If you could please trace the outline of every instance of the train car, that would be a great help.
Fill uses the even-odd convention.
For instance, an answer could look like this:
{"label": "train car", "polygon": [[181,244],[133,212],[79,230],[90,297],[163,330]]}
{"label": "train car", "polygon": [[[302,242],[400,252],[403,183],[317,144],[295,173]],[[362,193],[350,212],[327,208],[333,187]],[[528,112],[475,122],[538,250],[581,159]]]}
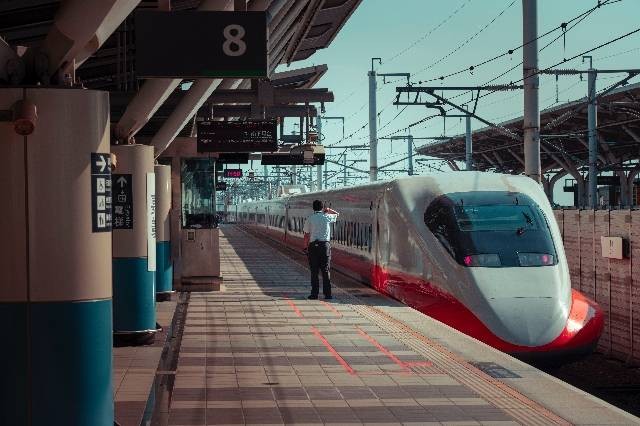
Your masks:
{"label": "train car", "polygon": [[332,260],[334,268],[462,332],[505,352],[527,360],[565,359],[588,354],[594,349],[604,325],[603,313],[597,304],[572,288],[561,235],[548,200],[539,185],[527,177],[481,172],[450,172],[404,178],[347,188],[309,193],[259,202],[244,203],[238,206],[239,221],[290,247],[302,249],[304,219],[310,214],[313,200],[318,199],[341,213],[332,230]]}

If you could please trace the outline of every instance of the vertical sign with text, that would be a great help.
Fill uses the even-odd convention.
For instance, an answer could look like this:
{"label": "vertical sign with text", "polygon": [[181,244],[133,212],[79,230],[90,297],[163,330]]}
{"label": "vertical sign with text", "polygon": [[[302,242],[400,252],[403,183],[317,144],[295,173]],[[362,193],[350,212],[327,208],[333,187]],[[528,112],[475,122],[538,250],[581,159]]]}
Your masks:
{"label": "vertical sign with text", "polygon": [[155,173],[146,173],[147,189],[147,247],[148,267],[148,271],[156,271],[156,205],[155,182]]}
{"label": "vertical sign with text", "polygon": [[133,205],[133,192],[132,188],[133,182],[131,174],[113,174],[112,178],[113,182],[113,229],[133,229],[134,216]]}
{"label": "vertical sign with text", "polygon": [[96,233],[101,232],[110,232],[112,228],[112,216],[111,212],[112,198],[111,159],[110,153],[91,153],[91,176],[92,232]]}

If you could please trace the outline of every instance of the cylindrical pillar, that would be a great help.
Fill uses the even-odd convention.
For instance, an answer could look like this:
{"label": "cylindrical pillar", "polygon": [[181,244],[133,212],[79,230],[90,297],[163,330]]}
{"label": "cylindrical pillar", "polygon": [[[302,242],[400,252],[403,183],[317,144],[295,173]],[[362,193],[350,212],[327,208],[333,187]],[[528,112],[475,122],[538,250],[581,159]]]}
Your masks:
{"label": "cylindrical pillar", "polygon": [[413,153],[414,152],[413,147],[413,138],[412,134],[407,136],[408,160],[408,175],[411,176],[414,174],[414,170]]}
{"label": "cylindrical pillar", "polygon": [[154,147],[145,145],[120,145],[111,147],[117,158],[117,173],[113,174],[113,308],[113,326],[116,343],[136,344],[152,342],[156,331],[155,297],[155,240],[151,246],[149,233],[151,217],[148,198],[153,192],[151,186],[155,186],[154,165]]}
{"label": "cylindrical pillar", "polygon": [[169,300],[173,291],[173,264],[171,254],[171,203],[172,199],[171,190],[171,167],[167,165],[156,165],[154,168],[155,173],[156,207],[156,301],[163,301]]}
{"label": "cylindrical pillar", "polygon": [[26,136],[16,135],[12,122],[0,122],[0,158],[4,159],[0,172],[0,190],[3,195],[0,224],[0,322],[3,326],[3,346],[0,352],[0,364],[6,366],[0,385],[0,423],[10,425],[113,425],[111,264],[109,106],[108,93],[89,90],[49,88],[0,88],[0,110],[9,110],[16,101],[27,100],[37,108],[38,118],[34,132]]}

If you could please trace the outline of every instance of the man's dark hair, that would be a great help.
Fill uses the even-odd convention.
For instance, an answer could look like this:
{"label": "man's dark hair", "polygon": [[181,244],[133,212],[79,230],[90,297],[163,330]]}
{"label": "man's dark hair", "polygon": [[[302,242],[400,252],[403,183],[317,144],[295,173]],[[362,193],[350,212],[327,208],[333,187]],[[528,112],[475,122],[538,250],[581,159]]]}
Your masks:
{"label": "man's dark hair", "polygon": [[313,210],[316,211],[322,211],[324,206],[323,205],[322,201],[318,200],[315,200],[313,203]]}

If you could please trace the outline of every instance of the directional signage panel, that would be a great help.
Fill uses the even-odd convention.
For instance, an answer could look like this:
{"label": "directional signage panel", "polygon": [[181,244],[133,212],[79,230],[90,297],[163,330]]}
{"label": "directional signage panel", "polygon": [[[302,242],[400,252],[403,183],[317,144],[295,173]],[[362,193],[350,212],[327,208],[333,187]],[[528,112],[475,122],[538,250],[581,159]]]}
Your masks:
{"label": "directional signage panel", "polygon": [[91,182],[92,216],[92,232],[96,233],[101,232],[110,232],[112,228],[112,212],[111,214],[112,196],[111,163],[111,157],[109,153],[91,153]]}
{"label": "directional signage panel", "polygon": [[303,154],[283,154],[278,153],[274,154],[262,154],[261,163],[263,165],[308,165],[310,166],[323,165],[325,160],[325,154],[314,154],[311,161],[306,161]]}
{"label": "directional signage panel", "polygon": [[224,172],[224,177],[227,178],[241,178],[243,177],[243,173],[242,169],[225,169]]}
{"label": "directional signage panel", "polygon": [[113,200],[113,229],[133,229],[134,216],[132,190],[132,186],[133,182],[131,174],[113,174],[114,195]]}
{"label": "directional signage panel", "polygon": [[248,164],[249,160],[249,153],[223,153],[218,156],[216,163],[221,165],[224,164]]}
{"label": "directional signage panel", "polygon": [[222,182],[216,182],[216,191],[226,191],[227,189],[227,184],[228,183],[220,181]]}
{"label": "directional signage panel", "polygon": [[266,120],[262,121],[248,121],[244,122],[232,121],[227,122],[209,121],[197,122],[197,152],[224,152],[228,153],[255,152],[270,152],[277,151],[278,147],[277,142],[277,126],[275,120]]}
{"label": "directional signage panel", "polygon": [[136,76],[142,77],[198,78],[209,77],[226,77],[249,78],[267,77],[267,20],[265,12],[247,12],[177,11],[137,10],[135,17],[136,53]]}

